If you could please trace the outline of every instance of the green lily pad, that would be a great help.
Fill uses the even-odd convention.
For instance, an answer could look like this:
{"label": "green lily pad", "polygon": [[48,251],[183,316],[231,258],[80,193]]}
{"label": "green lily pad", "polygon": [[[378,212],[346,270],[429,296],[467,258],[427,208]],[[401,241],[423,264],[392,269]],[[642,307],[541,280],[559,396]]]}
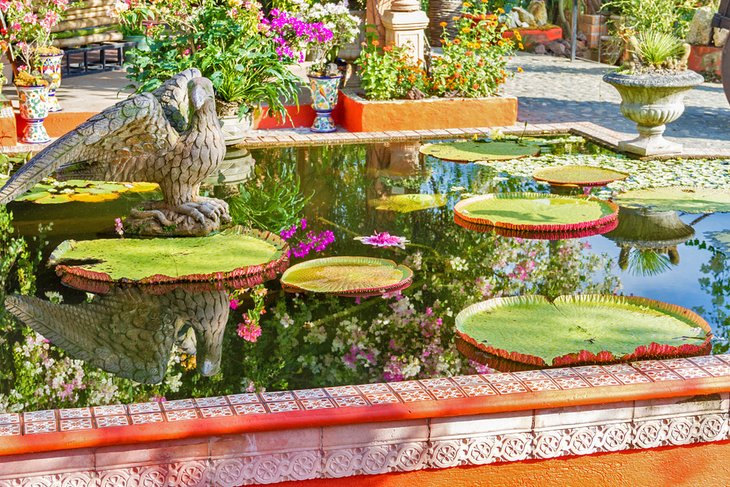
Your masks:
{"label": "green lily pad", "polygon": [[67,240],[60,244],[51,255],[48,265],[56,265],[56,272],[70,281],[73,277],[97,281],[121,283],[156,284],[179,282],[216,281],[231,279],[242,279],[269,273],[273,270],[282,271],[288,265],[287,244],[281,238],[271,233],[234,227],[215,235],[204,237],[137,239],[130,238],[118,239],[102,239],[82,241]]}
{"label": "green lily pad", "polygon": [[159,186],[154,183],[125,183],[78,180],[59,181],[51,180],[51,182],[37,184],[22,196],[15,200],[31,202],[38,204],[60,204],[72,202],[83,202],[94,203],[108,201],[119,198],[122,193],[131,192],[139,193],[157,190]]}
{"label": "green lily pad", "polygon": [[655,188],[632,190],[614,197],[615,202],[622,206],[637,208],[642,207],[650,208],[659,211],[682,211],[688,213],[701,213],[730,212],[730,192],[726,189],[715,189],[695,187],[662,187]]}
{"label": "green lily pad", "polygon": [[605,363],[640,359],[697,355],[709,353],[711,334],[709,326],[700,316],[685,308],[644,298],[607,295],[580,295],[576,296],[560,296],[552,303],[542,296],[522,296],[491,299],[471,306],[460,312],[456,318],[456,329],[460,338],[484,354],[535,367],[552,367],[591,363]]}
{"label": "green lily pad", "polygon": [[544,168],[540,169],[533,174],[534,179],[538,181],[543,181],[553,185],[572,185],[584,187],[603,186],[612,182],[625,179],[630,175],[623,172],[610,169],[593,166],[579,165],[570,165],[572,166],[552,167]]}
{"label": "green lily pad", "polygon": [[456,204],[454,211],[459,218],[469,223],[528,232],[555,232],[581,230],[605,225],[616,220],[618,208],[614,203],[583,196],[568,196],[534,193],[503,193],[476,196],[463,200]]}
{"label": "green lily pad", "polygon": [[438,194],[403,194],[399,195],[393,195],[378,199],[373,199],[369,201],[369,205],[380,211],[393,211],[401,213],[405,213],[444,206],[447,202],[447,196]]}
{"label": "green lily pad", "polygon": [[333,257],[312,260],[298,264],[288,269],[281,277],[281,282],[284,290],[291,292],[308,292],[348,296],[367,296],[378,295],[407,288],[412,282],[413,273],[408,267],[397,264],[390,260],[365,257]]}
{"label": "green lily pad", "polygon": [[476,141],[459,141],[445,143],[425,144],[419,149],[421,153],[439,158],[444,160],[462,162],[487,161],[498,161],[518,159],[530,156],[534,156],[540,154],[540,147],[536,145],[521,144],[516,141],[484,142]]}

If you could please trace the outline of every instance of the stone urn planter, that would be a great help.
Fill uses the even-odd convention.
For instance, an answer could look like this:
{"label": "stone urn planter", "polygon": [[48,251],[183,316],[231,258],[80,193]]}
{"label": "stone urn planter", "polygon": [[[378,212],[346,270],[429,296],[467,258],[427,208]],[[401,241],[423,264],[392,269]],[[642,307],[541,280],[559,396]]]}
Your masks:
{"label": "stone urn planter", "polygon": [[216,104],[217,114],[223,131],[225,136],[225,142],[227,146],[232,146],[241,143],[253,128],[253,109],[239,117],[239,105],[236,103],[227,102],[216,98]]}
{"label": "stone urn planter", "polygon": [[37,144],[46,143],[51,140],[43,124],[43,122],[48,115],[49,111],[48,102],[48,89],[44,86],[20,86],[16,85],[18,96],[20,117],[24,120],[25,124],[21,138],[21,142],[29,144]]}
{"label": "stone urn planter", "polygon": [[682,145],[665,140],[663,136],[667,124],[677,120],[685,110],[683,99],[686,92],[704,82],[704,77],[692,71],[683,71],[671,74],[644,74],[638,75],[615,73],[606,74],[602,79],[616,88],[623,99],[620,105],[621,113],[627,118],[636,123],[639,134],[637,138],[619,143],[619,148],[624,151],[644,156],[681,153]]}

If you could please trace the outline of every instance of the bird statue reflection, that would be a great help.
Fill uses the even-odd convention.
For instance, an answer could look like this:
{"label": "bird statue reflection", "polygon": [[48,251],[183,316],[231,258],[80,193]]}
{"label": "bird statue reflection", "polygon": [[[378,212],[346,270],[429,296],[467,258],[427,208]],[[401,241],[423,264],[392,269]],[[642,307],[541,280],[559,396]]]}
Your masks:
{"label": "bird statue reflection", "polygon": [[75,304],[56,304],[33,296],[11,295],[5,299],[6,310],[71,356],[113,374],[142,383],[154,384],[163,381],[174,344],[196,358],[198,372],[205,377],[218,374],[222,354],[223,336],[230,310],[228,295],[224,290],[200,291],[183,287],[161,295],[150,293],[139,287],[113,288],[109,294],[94,296],[90,302]]}
{"label": "bird statue reflection", "polygon": [[220,225],[230,221],[228,205],[223,200],[199,196],[199,185],[221,165],[226,151],[224,136],[216,114],[213,84],[193,67],[180,73],[152,93],[137,94],[108,108],[49,145],[15,173],[0,191],[0,205],[8,203],[54,172],[59,179],[91,179],[113,181],[159,183],[164,200],[145,203],[142,208],[133,210],[125,223],[127,230],[144,235],[202,236],[219,229]]}

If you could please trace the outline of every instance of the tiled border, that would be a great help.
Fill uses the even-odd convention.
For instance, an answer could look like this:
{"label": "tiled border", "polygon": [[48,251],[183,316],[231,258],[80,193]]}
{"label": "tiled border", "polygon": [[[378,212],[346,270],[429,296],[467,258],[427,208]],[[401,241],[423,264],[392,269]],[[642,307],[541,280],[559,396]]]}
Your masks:
{"label": "tiled border", "polygon": [[671,397],[730,392],[730,354],[600,366],[590,366],[429,379],[389,383],[366,384],[291,391],[237,394],[226,396],[131,404],[4,414],[0,415],[0,455],[97,447],[282,429],[344,425],[373,422],[498,413]]}
{"label": "tiled border", "polygon": [[[335,478],[411,471],[429,468],[446,468],[532,460],[547,460],[561,457],[678,446],[728,440],[730,429],[730,393],[648,400],[628,400],[615,403],[444,417],[433,411],[432,417],[397,421],[301,428],[297,430],[266,431],[124,446],[113,446],[56,452],[52,454],[29,454],[0,457],[0,487],[73,485],[77,487],[109,487],[123,485],[234,486],[320,478]],[[399,395],[419,390],[431,393],[442,388],[461,390],[470,386],[488,385],[484,376],[471,376],[429,385],[413,382],[388,390]],[[502,384],[515,381],[557,381],[575,375],[585,379],[614,373],[600,367],[592,370],[571,369],[567,375],[500,376],[489,384]],[[384,393],[382,387],[374,387],[380,391],[341,390],[353,397]],[[678,364],[680,369],[698,368],[697,364]],[[664,367],[651,370],[670,370],[670,364],[663,362]],[[294,399],[299,402],[322,399]],[[317,389],[319,395],[330,394]]]}
{"label": "tiled border", "polygon": [[[353,132],[341,131],[323,134],[313,133],[306,128],[253,130],[240,146],[251,149],[281,147],[312,146],[338,144],[355,144],[397,142],[450,138],[487,137],[493,130],[499,130],[508,135],[523,135],[532,136],[570,134],[578,135],[617,152],[619,141],[634,137],[628,134],[620,133],[590,122],[565,122],[563,123],[537,124],[518,123],[508,127],[481,127],[457,129],[443,129],[371,132]],[[682,155],[650,156],[649,159],[694,158],[730,158],[730,149],[701,149],[686,147]],[[44,148],[44,144],[36,145],[26,144],[12,147],[0,147],[0,153],[36,152]]]}
{"label": "tiled border", "polygon": [[[495,130],[499,130],[508,135],[523,135],[532,136],[568,134],[578,135],[617,152],[619,141],[634,137],[628,134],[620,133],[590,122],[565,122],[563,123],[537,124],[518,123],[507,127],[481,127],[458,129],[444,129],[374,132],[357,132],[353,133],[341,131],[327,134],[312,134],[306,129],[291,129],[259,130],[253,131],[241,145],[251,149],[256,148],[285,147],[318,145],[397,142],[446,138],[462,138],[487,136]],[[730,158],[730,149],[701,149],[686,147],[682,155],[658,156],[651,156],[650,159],[685,158]]]}

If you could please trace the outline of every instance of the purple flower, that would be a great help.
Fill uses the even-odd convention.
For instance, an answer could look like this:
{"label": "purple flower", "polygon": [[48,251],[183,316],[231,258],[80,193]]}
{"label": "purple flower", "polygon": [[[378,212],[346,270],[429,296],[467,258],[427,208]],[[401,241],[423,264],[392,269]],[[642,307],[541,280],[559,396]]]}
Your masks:
{"label": "purple flower", "polygon": [[121,219],[122,218],[115,218],[114,223],[115,221],[115,232],[121,237],[123,237],[124,233],[123,223]]}
{"label": "purple flower", "polygon": [[409,240],[404,237],[402,237],[391,235],[387,232],[382,232],[380,233],[374,233],[373,235],[364,237],[356,237],[355,239],[367,245],[378,247],[398,247],[404,249]]}

